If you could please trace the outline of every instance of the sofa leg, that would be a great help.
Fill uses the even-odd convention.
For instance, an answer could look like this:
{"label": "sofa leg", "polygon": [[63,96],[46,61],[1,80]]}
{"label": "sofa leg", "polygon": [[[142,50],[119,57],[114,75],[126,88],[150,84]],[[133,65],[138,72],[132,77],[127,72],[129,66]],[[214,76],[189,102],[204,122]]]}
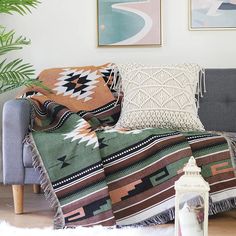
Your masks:
{"label": "sofa leg", "polygon": [[33,192],[37,194],[41,193],[40,192],[40,185],[34,184],[33,185]]}
{"label": "sofa leg", "polygon": [[24,185],[12,185],[13,194],[14,206],[15,214],[22,214],[23,212],[23,206],[24,190]]}

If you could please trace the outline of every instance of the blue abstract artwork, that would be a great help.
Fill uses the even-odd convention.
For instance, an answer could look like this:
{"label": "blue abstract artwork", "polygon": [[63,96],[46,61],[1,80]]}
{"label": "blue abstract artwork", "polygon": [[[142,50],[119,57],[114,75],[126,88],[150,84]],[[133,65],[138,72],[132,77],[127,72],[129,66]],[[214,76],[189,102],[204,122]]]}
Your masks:
{"label": "blue abstract artwork", "polygon": [[98,0],[98,46],[111,46],[134,45],[161,45],[161,0]]}
{"label": "blue abstract artwork", "polygon": [[236,28],[236,0],[191,0],[190,9],[190,28],[194,29],[215,28]]}

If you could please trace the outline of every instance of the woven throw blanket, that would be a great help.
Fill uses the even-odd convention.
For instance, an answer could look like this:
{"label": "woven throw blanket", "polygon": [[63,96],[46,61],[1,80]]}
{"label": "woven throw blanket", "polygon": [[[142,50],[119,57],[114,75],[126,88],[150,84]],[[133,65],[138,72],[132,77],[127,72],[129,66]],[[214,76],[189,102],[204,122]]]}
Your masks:
{"label": "woven throw blanket", "polygon": [[[45,94],[38,92],[28,91],[25,99],[31,103],[34,121],[33,130],[25,140],[32,146],[34,154],[33,165],[40,171],[41,183],[47,197],[56,209],[54,224],[55,228],[83,226],[90,226],[100,224],[105,226],[120,225],[139,225],[162,224],[174,219],[174,183],[182,174],[182,168],[191,156],[195,157],[197,163],[202,169],[202,175],[210,185],[210,215],[236,208],[236,179],[228,144],[225,138],[219,135],[205,132],[189,132],[181,133],[177,131],[162,129],[123,130],[110,128],[104,129],[96,129],[102,124],[108,124],[107,120],[114,121],[112,114],[117,108],[116,104],[106,110],[102,120],[97,114],[107,106],[105,104],[114,102],[115,98],[107,86],[101,72],[96,68],[90,68],[86,75],[81,76],[82,80],[79,84],[82,67],[72,71],[68,69],[65,77],[61,77],[65,70],[47,73],[51,80],[52,90],[61,83],[64,87],[55,94]],[[79,103],[81,93],[72,96],[68,89],[74,86],[74,90],[83,86],[84,77],[89,76],[94,71],[106,92],[102,94],[99,89],[93,88],[93,94],[101,93],[99,97],[88,93]],[[71,100],[67,107],[63,101],[69,95]],[[76,86],[70,84],[73,76],[77,78]],[[77,102],[76,109],[67,108]],[[70,85],[60,82],[66,80]],[[62,99],[62,104],[56,103]],[[85,103],[90,102],[89,108]],[[92,102],[96,97],[96,101]]]}
{"label": "woven throw blanket", "polygon": [[[63,120],[55,120],[54,117],[58,118],[63,117],[66,107],[67,113],[73,112],[78,114],[86,120],[94,123],[98,126],[112,126],[117,122],[120,112],[120,101],[117,99],[115,91],[114,92],[111,86],[117,84],[113,82],[114,73],[112,64],[108,63],[101,66],[87,66],[81,67],[59,68],[48,69],[41,72],[38,78],[47,89],[35,86],[26,89],[21,97],[27,99],[32,98],[34,102],[31,104],[34,108],[34,130],[48,130],[50,127],[55,129],[55,125],[58,121],[58,126]],[[62,105],[57,107],[55,112],[53,107],[47,107],[52,102]],[[58,109],[60,110],[60,114],[56,117]]]}

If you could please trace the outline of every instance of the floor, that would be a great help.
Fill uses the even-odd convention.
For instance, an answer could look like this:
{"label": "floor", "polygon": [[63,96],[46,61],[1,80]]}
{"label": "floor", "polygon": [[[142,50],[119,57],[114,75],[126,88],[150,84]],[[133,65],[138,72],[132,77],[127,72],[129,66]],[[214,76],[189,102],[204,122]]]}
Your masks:
{"label": "floor", "polygon": [[20,215],[16,215],[12,212],[14,212],[14,208],[11,187],[7,186],[0,185],[0,219],[8,222],[12,225],[19,227],[27,227],[31,228],[36,227],[45,227],[52,226],[53,216],[54,214],[52,208],[51,210],[48,203],[45,199],[43,194],[33,194],[33,187],[29,185],[25,187],[24,195],[24,214]]}
{"label": "floor", "polygon": [[[43,194],[34,194],[31,186],[27,186],[25,189],[25,202],[24,206],[25,212],[23,215],[15,215],[13,212],[13,203],[11,190],[11,186],[6,186],[0,185],[0,220],[4,220],[8,222],[12,225],[19,227],[27,227],[31,228],[36,227],[44,228],[45,227],[52,226],[53,217],[54,213],[50,208],[47,202],[44,198]],[[209,219],[209,236],[236,236],[236,210],[229,212],[220,214]]]}

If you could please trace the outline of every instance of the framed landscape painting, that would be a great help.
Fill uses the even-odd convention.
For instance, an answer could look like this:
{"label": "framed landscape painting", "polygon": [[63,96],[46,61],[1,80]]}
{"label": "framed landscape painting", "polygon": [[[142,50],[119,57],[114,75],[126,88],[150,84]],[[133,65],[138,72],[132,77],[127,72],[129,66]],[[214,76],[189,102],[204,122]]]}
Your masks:
{"label": "framed landscape painting", "polygon": [[161,0],[97,0],[98,16],[97,22],[98,38],[98,46],[130,46],[161,45]]}
{"label": "framed landscape painting", "polygon": [[189,21],[191,30],[204,30],[210,29],[208,30],[221,29],[235,29],[236,27],[236,0],[190,0],[190,5],[189,3],[190,8],[189,10],[190,14]]}

